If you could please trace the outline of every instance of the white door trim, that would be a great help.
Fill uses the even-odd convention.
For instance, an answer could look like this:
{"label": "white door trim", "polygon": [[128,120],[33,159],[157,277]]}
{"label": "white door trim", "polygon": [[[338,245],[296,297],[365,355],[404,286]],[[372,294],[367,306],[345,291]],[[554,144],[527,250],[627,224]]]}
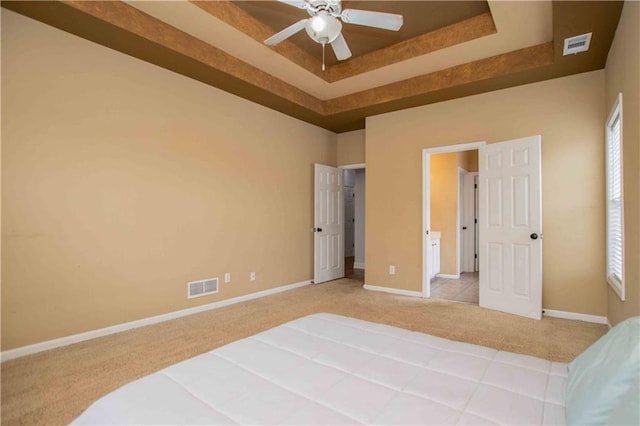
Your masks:
{"label": "white door trim", "polygon": [[427,259],[430,257],[427,231],[430,231],[430,155],[435,154],[465,151],[479,149],[487,144],[484,141],[428,148],[422,149],[422,161],[423,165],[422,182],[423,184],[422,189],[423,199],[422,208],[423,212],[422,225],[422,298],[430,298],[430,285],[428,265]]}
{"label": "white door trim", "polygon": [[[458,228],[459,232],[458,244],[459,250],[458,254],[459,258],[459,273],[468,272],[473,272],[477,270],[475,267],[476,259],[474,259],[476,239],[475,237],[477,225],[472,221],[476,217],[475,194],[474,182],[468,182],[479,174],[476,172],[469,172],[459,166],[458,170],[459,198],[459,224]],[[467,225],[467,233],[462,228]],[[469,237],[470,233],[473,238]]]}
{"label": "white door trim", "polygon": [[364,169],[366,168],[366,164],[364,163],[359,163],[355,164],[344,165],[336,166],[340,169]]}
{"label": "white door trim", "polygon": [[462,234],[461,229],[463,221],[463,206],[464,198],[463,200],[464,191],[462,187],[463,183],[463,179],[465,174],[469,174],[469,172],[463,168],[458,166],[457,177],[457,192],[458,206],[456,215],[457,219],[456,224],[456,233],[457,247],[458,249],[456,254],[457,256],[457,273],[458,279],[463,270],[462,263],[463,259],[462,252],[463,247],[462,244]]}

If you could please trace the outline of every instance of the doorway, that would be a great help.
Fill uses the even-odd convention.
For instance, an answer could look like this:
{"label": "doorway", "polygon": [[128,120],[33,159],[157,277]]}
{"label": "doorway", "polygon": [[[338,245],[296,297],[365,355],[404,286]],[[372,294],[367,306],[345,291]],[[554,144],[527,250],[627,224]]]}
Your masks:
{"label": "doorway", "polygon": [[[422,233],[423,249],[422,262],[423,266],[422,283],[422,296],[426,298],[432,298],[432,290],[431,285],[432,279],[440,278],[450,280],[456,280],[460,278],[460,264],[457,246],[457,230],[460,226],[460,220],[457,208],[458,178],[458,172],[457,153],[465,151],[478,150],[486,145],[484,141],[464,144],[423,149],[423,174],[422,178],[423,186],[423,226]],[[450,177],[453,181],[453,198],[450,193],[443,194],[449,201],[450,206],[452,197],[454,206],[448,210],[447,215],[455,217],[456,222],[452,229],[446,229],[446,241],[450,241],[445,249],[441,251],[443,231],[432,227],[431,199],[432,195],[431,168],[431,157],[440,154],[449,154],[449,157],[442,157],[455,165],[454,172]],[[448,270],[443,270],[442,256],[445,252],[449,260],[445,260]],[[480,279],[480,270],[477,275]],[[433,197],[438,197],[437,192]],[[437,265],[434,260],[438,259]]]}
{"label": "doorway", "polygon": [[430,221],[431,227],[429,247],[431,251],[430,292],[430,298],[449,300],[473,304],[479,304],[479,273],[475,264],[477,256],[476,246],[477,224],[476,193],[477,185],[475,181],[478,169],[478,149],[437,153],[430,155]]}
{"label": "doorway", "polygon": [[365,235],[364,237],[365,219],[365,184],[366,170],[362,164],[348,166],[343,166],[344,199],[345,235],[344,241],[345,245],[344,249],[345,257],[344,261],[345,269],[345,278],[348,278],[364,282],[365,264],[364,251]]}

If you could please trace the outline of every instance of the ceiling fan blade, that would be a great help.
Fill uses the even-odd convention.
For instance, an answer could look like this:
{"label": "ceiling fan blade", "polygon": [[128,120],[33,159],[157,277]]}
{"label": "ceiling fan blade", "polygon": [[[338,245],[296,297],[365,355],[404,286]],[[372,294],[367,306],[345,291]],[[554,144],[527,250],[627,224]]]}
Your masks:
{"label": "ceiling fan blade", "polygon": [[379,12],[359,10],[349,9],[345,9],[341,15],[343,22],[353,24],[367,26],[389,30],[397,31],[403,26],[403,17],[402,15]]}
{"label": "ceiling fan blade", "polygon": [[300,9],[307,9],[309,5],[308,1],[302,0],[278,0],[278,1]]}
{"label": "ceiling fan blade", "polygon": [[309,18],[303,19],[293,24],[272,36],[264,40],[264,44],[269,45],[275,45],[281,42],[304,28],[306,23]]}
{"label": "ceiling fan blade", "polygon": [[339,34],[337,38],[331,43],[333,50],[338,60],[343,60],[347,59],[352,56],[352,54],[342,34]]}

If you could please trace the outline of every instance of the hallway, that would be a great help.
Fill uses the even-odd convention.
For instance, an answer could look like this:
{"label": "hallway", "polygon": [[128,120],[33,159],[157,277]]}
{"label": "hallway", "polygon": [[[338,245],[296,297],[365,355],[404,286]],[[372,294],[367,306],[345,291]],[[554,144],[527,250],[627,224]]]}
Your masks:
{"label": "hallway", "polygon": [[354,263],[354,259],[356,259],[352,256],[350,257],[345,257],[345,278],[356,280],[364,283],[364,269],[353,269]]}
{"label": "hallway", "polygon": [[431,281],[431,298],[436,299],[442,299],[478,305],[479,301],[479,272],[474,272],[470,273],[462,273],[459,279],[449,279],[437,277]]}

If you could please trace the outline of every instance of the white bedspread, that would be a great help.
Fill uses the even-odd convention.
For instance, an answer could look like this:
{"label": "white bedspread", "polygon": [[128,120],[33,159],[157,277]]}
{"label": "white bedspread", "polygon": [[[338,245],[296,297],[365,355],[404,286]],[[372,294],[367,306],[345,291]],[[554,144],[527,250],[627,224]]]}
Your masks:
{"label": "white bedspread", "polygon": [[541,359],[448,340],[399,328],[328,314],[318,314],[304,317],[177,364],[126,385],[98,400],[75,420],[76,424],[408,424],[565,424],[564,397],[567,372],[566,364],[551,362]]}

